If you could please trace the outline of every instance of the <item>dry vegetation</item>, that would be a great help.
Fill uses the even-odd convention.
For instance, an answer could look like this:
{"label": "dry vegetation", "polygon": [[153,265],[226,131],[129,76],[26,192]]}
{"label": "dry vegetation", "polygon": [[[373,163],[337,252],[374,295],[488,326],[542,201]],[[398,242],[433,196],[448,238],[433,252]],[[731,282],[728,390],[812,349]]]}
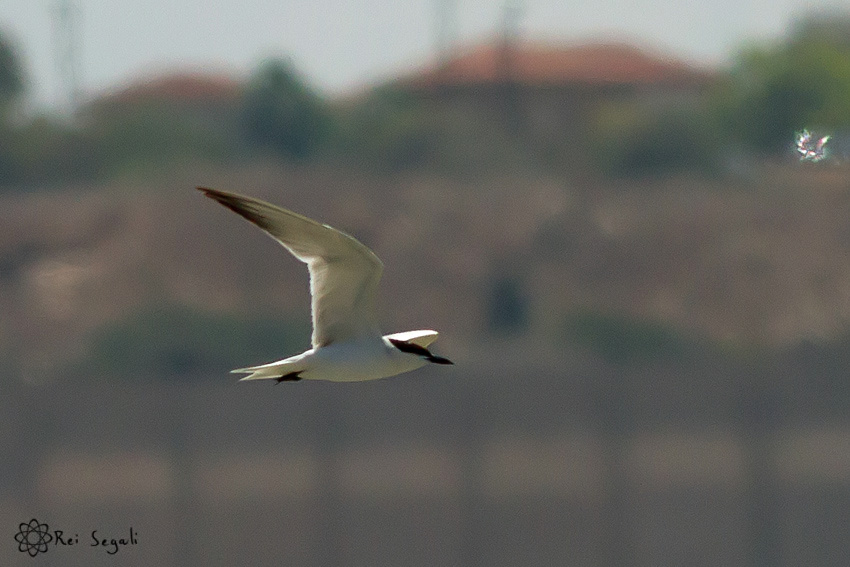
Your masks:
{"label": "dry vegetation", "polygon": [[845,167],[773,166],[758,172],[759,183],[681,179],[616,186],[569,185],[555,178],[494,178],[463,182],[421,174],[382,176],[311,167],[255,166],[236,171],[209,171],[181,175],[153,186],[106,186],[2,197],[0,201],[0,324],[6,359],[28,375],[51,375],[88,356],[94,334],[159,304],[185,305],[200,311],[244,317],[276,317],[305,324],[308,316],[307,271],[251,227],[200,197],[192,185],[206,184],[263,197],[347,230],[376,250],[387,266],[382,286],[382,317],[386,331],[425,327],[441,329],[455,355],[481,349],[496,334],[488,319],[494,280],[514,280],[528,312],[527,321],[506,340],[534,340],[556,352],[566,341],[564,321],[576,310],[660,322],[676,332],[733,345],[780,347],[843,335],[850,317],[850,269],[845,261],[850,251],[850,184]]}

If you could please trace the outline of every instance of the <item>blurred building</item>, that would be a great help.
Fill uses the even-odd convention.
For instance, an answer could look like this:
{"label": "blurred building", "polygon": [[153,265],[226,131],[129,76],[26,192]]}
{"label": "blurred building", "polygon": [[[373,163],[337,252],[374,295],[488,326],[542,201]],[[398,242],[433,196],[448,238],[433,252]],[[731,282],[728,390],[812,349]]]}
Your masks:
{"label": "blurred building", "polygon": [[433,65],[409,74],[398,81],[399,87],[433,104],[486,120],[501,121],[514,134],[534,142],[541,149],[553,145],[561,148],[578,143],[592,127],[601,108],[610,103],[636,104],[654,111],[687,108],[702,100],[719,76],[716,72],[695,67],[681,60],[625,43],[587,43],[578,45],[515,40],[506,38],[463,49]]}
{"label": "blurred building", "polygon": [[144,132],[156,130],[157,134],[163,138],[174,136],[185,138],[182,132],[199,128],[219,133],[223,129],[233,126],[239,110],[243,91],[243,82],[229,75],[188,71],[167,73],[140,79],[103,93],[81,108],[78,115],[89,126],[97,124],[99,129],[123,129],[132,137]]}
{"label": "blurred building", "polygon": [[91,107],[103,109],[107,108],[121,110],[147,105],[158,105],[178,107],[182,110],[192,110],[212,113],[231,109],[237,105],[240,99],[243,87],[241,82],[229,76],[218,74],[207,74],[195,72],[174,72],[134,82],[121,88],[107,93],[93,101]]}

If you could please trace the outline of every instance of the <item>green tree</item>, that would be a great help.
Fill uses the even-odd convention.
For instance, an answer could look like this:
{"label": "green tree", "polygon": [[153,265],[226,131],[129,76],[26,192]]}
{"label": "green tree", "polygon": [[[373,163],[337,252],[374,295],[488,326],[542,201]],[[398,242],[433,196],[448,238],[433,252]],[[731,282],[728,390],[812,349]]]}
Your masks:
{"label": "green tree", "polygon": [[529,305],[521,283],[518,279],[507,276],[494,278],[490,287],[487,308],[488,323],[491,330],[497,333],[508,334],[522,331],[528,326],[529,318]]}
{"label": "green tree", "polygon": [[329,129],[329,115],[324,101],[296,72],[288,62],[277,59],[263,63],[249,81],[244,98],[243,125],[249,142],[291,158],[304,159],[315,154],[327,137]]}
{"label": "green tree", "polygon": [[219,109],[216,121],[203,114],[181,106],[153,101],[143,102],[130,105],[119,105],[114,108],[92,108],[86,129],[94,154],[100,162],[98,170],[105,175],[145,175],[151,171],[164,168],[177,167],[187,163],[208,161],[222,163],[238,154],[240,149],[234,141],[239,136],[231,136],[231,118],[225,109]]}
{"label": "green tree", "polygon": [[592,162],[606,175],[622,178],[634,178],[658,176],[687,171],[710,174],[718,170],[721,157],[722,136],[714,118],[704,109],[695,104],[687,109],[678,108],[652,109],[640,104],[610,103],[603,106],[598,114],[590,142],[593,149]]}
{"label": "green tree", "polygon": [[24,73],[16,52],[13,46],[1,31],[0,34],[0,112],[5,112],[11,103],[15,101],[23,94],[25,85]]}
{"label": "green tree", "polygon": [[17,162],[16,147],[18,135],[15,128],[8,119],[10,110],[23,93],[25,89],[24,73],[13,45],[4,34],[0,31],[0,185],[12,183],[18,180],[21,168]]}
{"label": "green tree", "polygon": [[834,15],[827,19],[823,16],[806,18],[798,22],[785,42],[773,48],[748,48],[739,54],[732,71],[724,102],[728,128],[743,142],[760,151],[775,152],[787,148],[795,132],[803,128],[834,131],[850,128],[850,15]]}
{"label": "green tree", "polygon": [[377,88],[337,111],[333,145],[336,153],[354,161],[361,166],[365,164],[380,169],[395,171],[420,167],[434,160],[435,147],[439,142],[439,135],[434,123],[434,113],[427,113],[419,102],[408,94],[391,85]]}
{"label": "green tree", "polygon": [[850,49],[850,14],[841,12],[823,11],[817,11],[797,20],[792,27],[789,38],[792,43],[802,43],[814,40],[823,41],[830,44],[840,46],[846,49]]}
{"label": "green tree", "polygon": [[309,325],[306,321],[286,322],[282,320],[265,318],[243,318],[236,316],[203,312],[181,305],[165,303],[150,305],[145,309],[94,333],[88,358],[80,364],[80,371],[95,376],[119,376],[126,379],[130,368],[138,379],[167,379],[182,375],[199,377],[207,372],[222,373],[230,369],[235,361],[271,360],[283,350],[296,350],[301,347]]}

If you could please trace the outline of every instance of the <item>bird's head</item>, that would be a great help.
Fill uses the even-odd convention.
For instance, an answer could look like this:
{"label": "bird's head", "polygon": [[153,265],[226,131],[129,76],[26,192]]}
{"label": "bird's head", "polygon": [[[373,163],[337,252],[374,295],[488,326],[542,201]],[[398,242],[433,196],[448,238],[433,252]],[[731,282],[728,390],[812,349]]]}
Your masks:
{"label": "bird's head", "polygon": [[454,364],[449,359],[435,355],[427,348],[438,336],[438,332],[431,330],[418,330],[392,334],[385,337],[391,345],[400,351],[406,353],[419,356],[429,362],[440,364]]}

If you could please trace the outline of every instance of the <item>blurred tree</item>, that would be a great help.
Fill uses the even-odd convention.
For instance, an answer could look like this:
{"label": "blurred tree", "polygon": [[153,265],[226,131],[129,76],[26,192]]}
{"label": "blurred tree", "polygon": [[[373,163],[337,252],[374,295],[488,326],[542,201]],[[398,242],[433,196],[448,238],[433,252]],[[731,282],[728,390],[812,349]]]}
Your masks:
{"label": "blurred tree", "polygon": [[721,155],[722,137],[715,119],[706,111],[700,108],[653,110],[640,104],[628,103],[612,103],[602,107],[596,121],[591,142],[593,161],[605,175],[628,178],[661,175],[684,171],[710,173],[718,169]]}
{"label": "blurred tree", "polygon": [[16,162],[15,147],[18,136],[16,130],[9,122],[10,111],[25,89],[25,82],[24,73],[13,46],[4,34],[0,31],[0,185],[5,185],[15,182],[20,176],[20,168]]}
{"label": "blurred tree", "polygon": [[11,130],[0,153],[0,186],[9,185],[25,188],[44,183],[92,178],[97,173],[99,164],[94,154],[92,142],[85,133],[66,123],[43,116],[37,116]]}
{"label": "blurred tree", "polygon": [[250,79],[244,96],[243,123],[248,140],[252,143],[272,150],[282,155],[297,159],[304,159],[315,154],[327,137],[329,128],[329,114],[323,99],[309,87],[288,62],[276,59],[263,63]]}
{"label": "blurred tree", "polygon": [[15,101],[23,94],[25,85],[24,73],[14,48],[5,35],[0,32],[0,114],[5,115],[11,103]]}
{"label": "blurred tree", "polygon": [[799,19],[793,24],[789,38],[792,43],[802,43],[814,40],[821,41],[850,50],[850,13],[826,11],[816,11]]}
{"label": "blurred tree", "polygon": [[828,17],[822,14],[805,18],[798,22],[785,42],[773,48],[749,48],[740,53],[732,70],[730,81],[723,93],[721,105],[730,131],[741,141],[758,150],[772,153],[787,149],[796,131],[804,128],[834,131],[850,128],[850,14],[834,14]]}
{"label": "blurred tree", "polygon": [[306,321],[288,321],[266,318],[242,318],[229,315],[202,312],[185,306],[172,304],[156,304],[93,334],[89,358],[81,363],[80,371],[97,376],[109,376],[128,377],[127,369],[132,368],[134,376],[129,378],[154,379],[166,379],[182,375],[198,376],[205,372],[224,373],[239,361],[256,361],[271,360],[283,351],[301,348],[309,326]]}
{"label": "blurred tree", "polygon": [[379,87],[364,95],[337,106],[332,143],[333,151],[345,160],[381,170],[397,171],[427,169],[450,175],[479,174],[483,171],[515,172],[527,164],[527,151],[510,136],[508,131],[499,123],[465,111],[434,104],[394,84],[388,84]]}
{"label": "blurred tree", "polygon": [[523,330],[528,326],[529,314],[529,305],[520,281],[511,277],[503,276],[492,279],[487,306],[487,315],[489,327],[493,332],[508,334]]}
{"label": "blurred tree", "polygon": [[570,341],[595,353],[608,362],[624,365],[669,360],[683,360],[690,354],[694,353],[697,343],[666,324],[659,321],[638,318],[627,314],[603,312],[588,310],[577,310],[567,317],[565,323],[566,334]]}
{"label": "blurred tree", "polygon": [[0,122],[0,187],[9,185],[17,181],[20,176],[20,169],[17,162],[14,149],[15,133],[6,125]]}
{"label": "blurred tree", "polygon": [[430,116],[424,110],[421,104],[408,94],[391,86],[382,86],[355,100],[338,108],[333,144],[335,153],[360,165],[367,164],[377,169],[394,171],[419,168],[433,161],[434,149],[438,135]]}
{"label": "blurred tree", "polygon": [[223,162],[237,154],[239,150],[230,133],[228,116],[222,112],[217,123],[187,109],[155,102],[147,102],[105,111],[94,111],[88,122],[86,130],[90,136],[101,175],[146,175],[150,172],[200,161]]}
{"label": "blurred tree", "polygon": [[88,104],[77,113],[77,124],[90,140],[89,145],[100,176],[146,176],[153,172],[200,162],[226,162],[240,157],[246,153],[240,131],[242,84],[225,76],[196,73],[173,73],[146,80],[141,80],[118,92],[104,95]]}

